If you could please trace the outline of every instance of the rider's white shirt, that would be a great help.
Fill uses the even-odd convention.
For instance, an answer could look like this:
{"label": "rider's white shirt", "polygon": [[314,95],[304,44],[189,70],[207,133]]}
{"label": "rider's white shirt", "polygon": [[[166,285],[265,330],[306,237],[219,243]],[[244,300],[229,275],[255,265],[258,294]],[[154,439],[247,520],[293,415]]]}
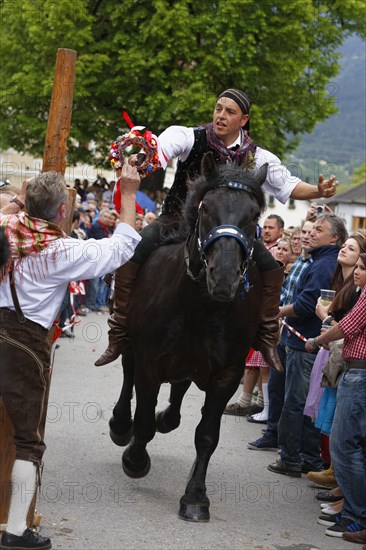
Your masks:
{"label": "rider's white shirt", "polygon": [[[289,171],[281,162],[279,158],[270,152],[257,146],[255,157],[255,167],[254,172],[257,172],[263,164],[268,163],[268,168],[267,177],[262,187],[263,191],[275,197],[283,204],[288,200],[293,190],[302,179],[291,175]],[[194,144],[194,128],[190,128],[181,126],[169,126],[159,137],[160,159],[165,169],[168,160],[176,157],[183,161],[187,159]],[[237,139],[229,148],[241,143],[240,134]]]}

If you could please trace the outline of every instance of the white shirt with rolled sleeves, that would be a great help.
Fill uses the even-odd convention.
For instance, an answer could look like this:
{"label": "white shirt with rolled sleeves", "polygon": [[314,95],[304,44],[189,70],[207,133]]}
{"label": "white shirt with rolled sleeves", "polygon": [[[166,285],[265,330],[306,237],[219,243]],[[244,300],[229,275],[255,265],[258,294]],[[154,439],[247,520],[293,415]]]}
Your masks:
{"label": "white shirt with rolled sleeves", "polygon": [[[278,199],[281,203],[285,204],[289,198],[293,190],[301,180],[298,177],[292,176],[288,169],[281,163],[280,159],[270,152],[257,146],[255,157],[255,163],[254,174],[258,171],[264,163],[268,163],[268,170],[266,180],[262,186],[262,190]],[[158,138],[159,146],[159,158],[164,170],[169,160],[176,157],[184,162],[188,157],[194,144],[194,128],[190,128],[181,126],[171,126],[164,131]],[[242,142],[240,134],[236,141],[227,148],[229,149]]]}
{"label": "white shirt with rolled sleeves", "polygon": [[[23,268],[21,273],[14,272],[16,289],[21,309],[26,318],[39,324],[49,331],[58,313],[69,282],[73,280],[85,280],[100,277],[115,270],[130,259],[133,255],[136,247],[141,239],[140,235],[128,224],[120,223],[110,238],[81,240],[69,237],[56,240],[46,249],[39,254],[39,265],[47,266],[43,275],[32,276],[32,258],[23,259]],[[0,306],[15,310],[10,290],[9,278],[8,277],[0,284]]]}

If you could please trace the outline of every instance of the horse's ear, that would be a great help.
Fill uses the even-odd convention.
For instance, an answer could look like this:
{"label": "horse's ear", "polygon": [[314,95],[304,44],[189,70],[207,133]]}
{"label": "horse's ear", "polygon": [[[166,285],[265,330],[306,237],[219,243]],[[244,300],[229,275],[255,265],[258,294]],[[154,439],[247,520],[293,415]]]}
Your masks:
{"label": "horse's ear", "polygon": [[203,157],[201,163],[201,172],[203,176],[204,176],[206,180],[211,179],[217,175],[218,169],[217,165],[215,162],[214,157],[212,152],[207,152]]}
{"label": "horse's ear", "polygon": [[268,163],[264,163],[259,170],[256,175],[256,179],[259,184],[260,185],[261,185],[265,182],[267,175],[268,168],[269,164]]}

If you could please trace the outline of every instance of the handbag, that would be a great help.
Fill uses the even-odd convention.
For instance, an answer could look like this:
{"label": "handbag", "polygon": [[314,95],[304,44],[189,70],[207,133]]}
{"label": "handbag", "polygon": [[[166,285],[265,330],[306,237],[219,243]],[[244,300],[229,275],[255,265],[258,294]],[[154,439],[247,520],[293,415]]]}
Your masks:
{"label": "handbag", "polygon": [[329,343],[329,347],[330,353],[328,360],[323,368],[323,375],[321,383],[321,387],[325,388],[326,387],[336,388],[338,384],[339,378],[342,372],[343,368],[343,359],[342,355],[343,343],[343,339],[339,339]]}

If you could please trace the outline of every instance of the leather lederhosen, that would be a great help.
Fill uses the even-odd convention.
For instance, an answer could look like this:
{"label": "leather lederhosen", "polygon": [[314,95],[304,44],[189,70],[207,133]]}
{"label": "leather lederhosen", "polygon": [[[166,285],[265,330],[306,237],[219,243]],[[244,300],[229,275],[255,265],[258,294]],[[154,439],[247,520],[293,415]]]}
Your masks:
{"label": "leather lederhosen", "polygon": [[[14,441],[17,459],[26,460],[39,464],[45,449],[43,438],[46,415],[44,408],[44,399],[48,390],[50,375],[50,346],[47,329],[25,317],[20,308],[16,293],[15,286],[11,283],[13,299],[16,311],[5,308],[0,308],[0,394],[14,429]],[[13,279],[10,273],[9,280]]]}

